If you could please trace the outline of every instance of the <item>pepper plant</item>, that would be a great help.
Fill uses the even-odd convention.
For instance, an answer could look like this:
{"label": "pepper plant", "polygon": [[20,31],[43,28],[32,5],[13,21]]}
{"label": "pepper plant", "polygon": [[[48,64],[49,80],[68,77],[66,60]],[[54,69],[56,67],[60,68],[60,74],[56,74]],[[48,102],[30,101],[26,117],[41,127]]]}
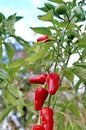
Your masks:
{"label": "pepper plant", "polygon": [[[32,120],[32,116],[35,115],[37,116],[37,120],[34,125],[31,129],[35,130],[39,129],[48,130],[86,130],[86,20],[85,22],[86,16],[86,11],[83,9],[86,5],[85,0],[78,2],[78,0],[74,0],[67,2],[64,0],[48,0],[42,7],[38,7],[38,8],[42,14],[38,16],[38,19],[47,23],[48,26],[36,27],[31,27],[32,30],[41,35],[36,39],[38,40],[33,42],[33,47],[30,47],[22,38],[12,35],[21,42],[23,43],[25,50],[27,54],[26,58],[17,60],[18,61],[12,61],[6,64],[1,64],[1,88],[3,91],[3,100],[6,101],[7,108],[0,118],[0,122],[8,115],[11,110],[16,109],[25,117],[24,124],[25,128]],[[35,76],[31,78],[31,75],[27,80],[29,84],[29,88],[33,83],[34,89],[36,86],[36,91],[34,92],[35,100],[35,106],[36,104],[36,96],[37,98],[39,110],[36,110],[33,103],[29,101],[30,102],[25,102],[25,99],[23,97],[23,92],[25,92],[18,89],[18,84],[15,86],[13,82],[16,78],[19,82],[21,80],[19,74],[23,72],[33,73],[33,75],[40,75],[35,77]],[[36,95],[38,88],[43,89],[43,92],[40,96]],[[27,112],[24,114],[23,108],[26,108]],[[41,75],[46,75],[46,77],[41,77]],[[45,117],[45,113],[48,118],[49,120]],[[48,114],[50,112],[52,117]],[[44,92],[45,90],[47,94],[44,93]],[[45,95],[42,99],[43,94]],[[38,96],[39,98],[41,100],[38,100]],[[26,113],[28,118],[26,118]],[[38,85],[41,84],[41,87]],[[59,79],[56,78],[59,77]]]}

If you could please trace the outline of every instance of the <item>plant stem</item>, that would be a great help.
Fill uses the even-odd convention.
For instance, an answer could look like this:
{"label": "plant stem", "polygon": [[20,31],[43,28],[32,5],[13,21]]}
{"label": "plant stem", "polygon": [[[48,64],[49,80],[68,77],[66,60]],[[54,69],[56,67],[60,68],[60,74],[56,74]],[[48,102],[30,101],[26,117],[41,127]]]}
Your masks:
{"label": "plant stem", "polygon": [[57,99],[57,94],[55,94],[54,101],[52,108],[53,109],[54,109]]}
{"label": "plant stem", "polygon": [[49,108],[51,100],[51,95],[49,94],[48,106]]}

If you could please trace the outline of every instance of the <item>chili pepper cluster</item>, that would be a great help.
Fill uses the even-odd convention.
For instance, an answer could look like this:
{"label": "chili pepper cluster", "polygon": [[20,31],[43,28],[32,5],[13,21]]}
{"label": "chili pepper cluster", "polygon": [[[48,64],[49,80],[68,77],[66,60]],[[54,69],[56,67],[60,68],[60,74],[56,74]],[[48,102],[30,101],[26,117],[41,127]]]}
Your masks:
{"label": "chili pepper cluster", "polygon": [[[33,130],[53,130],[53,109],[49,107],[43,107],[43,105],[46,99],[49,94],[52,95],[54,95],[57,91],[59,87],[60,83],[60,75],[56,73],[52,73],[48,74],[44,73],[45,74],[39,74],[41,75],[34,76],[30,78],[29,77],[29,82],[35,84],[41,84],[40,86],[36,88],[34,99],[34,105],[36,110],[39,111],[40,111],[40,115],[41,123],[40,125],[34,125],[32,129]],[[44,88],[43,85],[44,83],[47,87],[48,88]]]}

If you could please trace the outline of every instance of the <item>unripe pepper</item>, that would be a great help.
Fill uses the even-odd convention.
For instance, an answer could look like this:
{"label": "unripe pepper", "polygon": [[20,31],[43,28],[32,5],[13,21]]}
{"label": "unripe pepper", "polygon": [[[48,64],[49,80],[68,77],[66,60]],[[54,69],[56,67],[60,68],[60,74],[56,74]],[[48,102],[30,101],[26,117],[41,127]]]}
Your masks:
{"label": "unripe pepper", "polygon": [[34,76],[30,78],[29,77],[29,81],[30,83],[39,84],[44,84],[46,80],[47,74],[43,74],[35,76]]}
{"label": "unripe pepper", "polygon": [[55,8],[55,13],[58,15],[62,15],[66,13],[67,11],[66,5],[64,4],[58,4]]}
{"label": "unripe pepper", "polygon": [[42,107],[44,102],[48,95],[48,90],[44,88],[40,87],[39,86],[36,90],[35,95],[35,101],[34,99],[35,104],[35,108],[36,110],[40,110]]}
{"label": "unripe pepper", "polygon": [[76,6],[74,9],[75,16],[80,20],[84,21],[85,20],[85,16],[82,6]]}
{"label": "unripe pepper", "polygon": [[46,35],[42,36],[41,36],[37,38],[37,42],[47,42],[49,39],[50,38]]}
{"label": "unripe pepper", "polygon": [[48,90],[50,94],[50,95],[54,95],[56,92],[60,84],[60,75],[56,73],[51,73],[47,76],[46,81],[48,88]]}
{"label": "unripe pepper", "polygon": [[40,116],[42,123],[43,128],[44,126],[44,130],[53,130],[53,110],[52,109],[48,107],[49,108],[45,107],[47,108],[42,108],[40,111]]}
{"label": "unripe pepper", "polygon": [[44,130],[43,126],[39,125],[34,125],[32,128],[32,130]]}

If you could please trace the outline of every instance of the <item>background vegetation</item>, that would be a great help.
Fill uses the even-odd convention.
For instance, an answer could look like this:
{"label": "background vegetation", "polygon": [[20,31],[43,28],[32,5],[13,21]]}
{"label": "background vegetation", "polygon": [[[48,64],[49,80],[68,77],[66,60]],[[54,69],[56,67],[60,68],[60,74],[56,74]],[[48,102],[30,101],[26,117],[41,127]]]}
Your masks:
{"label": "background vegetation", "polygon": [[[35,111],[33,102],[35,89],[39,85],[33,85],[28,82],[28,79],[33,75],[44,73],[52,72],[59,73],[61,77],[61,85],[58,91],[52,98],[50,104],[51,107],[54,107],[54,130],[86,130],[86,21],[85,23],[86,15],[85,17],[86,12],[84,10],[84,6],[86,6],[85,0],[79,2],[76,0],[72,0],[72,2],[67,2],[60,0],[48,0],[43,6],[38,8],[42,14],[38,16],[38,19],[45,22],[49,22],[49,27],[30,27],[33,31],[41,35],[48,35],[49,39],[47,42],[37,42],[33,41],[33,47],[26,41],[20,37],[15,35],[14,24],[23,17],[18,16],[17,17],[15,13],[7,18],[0,12],[0,122],[2,122],[0,128],[5,118],[8,124],[10,124],[11,129],[31,129],[32,125],[38,121],[38,112]],[[62,14],[57,13],[55,9],[60,4],[64,4],[66,8],[66,12]],[[22,46],[22,49],[17,51],[12,43],[12,39],[13,39]],[[5,129],[10,129],[7,124]],[[6,55],[6,60],[4,57],[4,51]],[[73,61],[73,65],[71,59],[71,58],[73,55]],[[48,98],[45,103],[46,105],[48,102]],[[61,10],[64,12],[63,7]],[[15,117],[15,121],[14,118],[12,118]],[[76,57],[76,62],[75,60]]]}

